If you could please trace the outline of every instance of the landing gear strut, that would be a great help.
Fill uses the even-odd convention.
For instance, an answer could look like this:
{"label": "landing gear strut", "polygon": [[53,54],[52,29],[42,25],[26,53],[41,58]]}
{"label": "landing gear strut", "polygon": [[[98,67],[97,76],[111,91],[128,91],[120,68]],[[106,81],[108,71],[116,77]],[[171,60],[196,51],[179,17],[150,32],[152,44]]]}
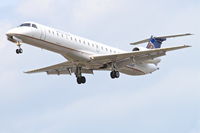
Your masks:
{"label": "landing gear strut", "polygon": [[79,84],[83,84],[86,83],[86,79],[83,75],[82,77],[81,68],[82,67],[77,67],[76,69],[76,73],[75,73],[77,80],[78,85]]}
{"label": "landing gear strut", "polygon": [[18,54],[22,54],[23,52],[23,48],[22,50],[20,42],[17,42],[17,46],[20,48],[16,49],[16,53]]}
{"label": "landing gear strut", "polygon": [[113,70],[110,74],[110,75],[112,79],[119,78],[120,75],[119,71],[117,71]]}

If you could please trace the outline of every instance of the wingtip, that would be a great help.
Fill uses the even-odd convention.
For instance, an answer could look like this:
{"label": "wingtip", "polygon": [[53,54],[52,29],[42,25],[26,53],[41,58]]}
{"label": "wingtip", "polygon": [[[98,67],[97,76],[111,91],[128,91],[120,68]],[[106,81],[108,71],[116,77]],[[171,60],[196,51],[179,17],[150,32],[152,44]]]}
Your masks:
{"label": "wingtip", "polygon": [[22,73],[27,74],[30,72],[26,71]]}
{"label": "wingtip", "polygon": [[195,35],[192,33],[187,33],[184,35]]}
{"label": "wingtip", "polygon": [[130,45],[136,45],[135,41],[134,43],[130,43]]}
{"label": "wingtip", "polygon": [[29,74],[33,71],[26,71],[22,72],[25,74]]}
{"label": "wingtip", "polygon": [[183,45],[186,47],[193,47],[190,45]]}

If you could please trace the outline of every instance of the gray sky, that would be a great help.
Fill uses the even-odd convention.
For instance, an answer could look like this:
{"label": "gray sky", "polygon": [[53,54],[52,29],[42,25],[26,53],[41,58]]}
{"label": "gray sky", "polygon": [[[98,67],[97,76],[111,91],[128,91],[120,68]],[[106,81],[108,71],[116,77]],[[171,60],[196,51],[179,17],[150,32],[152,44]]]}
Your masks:
{"label": "gray sky", "polygon": [[[112,132],[119,133],[123,132],[130,133],[134,132],[141,133],[175,133],[179,132],[184,133],[200,133],[200,73],[199,69],[200,65],[199,59],[200,55],[199,51],[200,47],[200,18],[199,14],[200,10],[200,1],[196,0],[169,0],[165,1],[159,0],[153,0],[149,1],[141,0],[78,0],[74,1],[70,0],[62,0],[58,1],[54,0],[15,0],[11,1],[2,1],[0,7],[0,37],[0,58],[1,62],[0,77],[0,132],[3,133],[56,133],[54,132],[64,133],[68,132],[73,133],[103,133],[108,133]],[[40,74],[29,75],[23,74],[24,71],[66,61],[63,57],[54,53],[43,50],[27,45],[23,45],[24,53],[17,56],[15,52],[16,46],[6,40],[5,33],[8,30],[15,27],[25,21],[33,21],[66,31],[100,42],[129,51],[134,47],[128,44],[153,35],[165,35],[189,32],[195,34],[194,36],[172,39],[164,43],[163,47],[175,46],[185,44],[192,45],[192,48],[185,49],[178,51],[168,53],[166,57],[162,57],[162,61],[160,64],[160,70],[149,75],[137,77],[133,77],[122,74],[120,78],[116,80],[111,80],[109,76],[109,72],[95,72],[95,75],[86,75],[87,79],[87,84],[81,85],[77,85],[74,76],[48,76],[44,73]]]}

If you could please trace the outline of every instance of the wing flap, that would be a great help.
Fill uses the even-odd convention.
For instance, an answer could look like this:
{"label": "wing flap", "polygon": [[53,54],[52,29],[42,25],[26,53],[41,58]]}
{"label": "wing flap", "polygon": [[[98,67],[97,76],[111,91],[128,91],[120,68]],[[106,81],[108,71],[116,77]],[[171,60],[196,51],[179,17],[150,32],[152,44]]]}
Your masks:
{"label": "wing flap", "polygon": [[[55,74],[59,75],[64,74],[70,74],[71,76],[71,73],[75,73],[76,69],[76,66],[74,62],[64,62],[62,63],[61,63],[54,65],[42,68],[29,71],[25,72],[25,73],[29,74],[36,73],[45,72],[50,75]],[[93,70],[92,69],[88,69],[83,67],[81,70],[82,73],[91,74],[93,74]]]}

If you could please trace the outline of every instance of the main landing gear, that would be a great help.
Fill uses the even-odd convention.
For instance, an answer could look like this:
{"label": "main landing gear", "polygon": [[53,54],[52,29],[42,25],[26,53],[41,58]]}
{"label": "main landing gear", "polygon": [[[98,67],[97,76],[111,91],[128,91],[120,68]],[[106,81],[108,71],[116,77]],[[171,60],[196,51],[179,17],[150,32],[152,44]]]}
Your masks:
{"label": "main landing gear", "polygon": [[86,79],[83,75],[82,77],[81,68],[82,67],[77,67],[76,70],[75,74],[77,79],[77,83],[79,84],[83,84],[86,83]]}
{"label": "main landing gear", "polygon": [[77,77],[77,82],[78,84],[82,84],[86,83],[86,78],[83,76],[79,76],[81,77]]}
{"label": "main landing gear", "polygon": [[110,75],[112,79],[119,78],[120,76],[120,75],[119,71],[117,71],[113,70],[110,74]]}

